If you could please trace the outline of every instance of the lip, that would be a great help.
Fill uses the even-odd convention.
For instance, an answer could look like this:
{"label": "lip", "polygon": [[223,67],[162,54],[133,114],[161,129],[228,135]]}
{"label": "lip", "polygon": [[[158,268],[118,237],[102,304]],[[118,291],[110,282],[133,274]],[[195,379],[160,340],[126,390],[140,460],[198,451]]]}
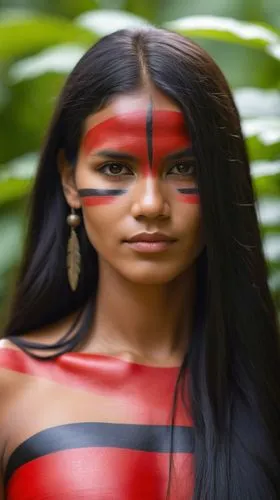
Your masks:
{"label": "lip", "polygon": [[134,236],[128,240],[126,240],[126,244],[132,249],[139,252],[146,253],[153,253],[162,252],[170,248],[170,246],[177,240],[165,234],[157,232],[151,233],[145,233],[140,233]]}
{"label": "lip", "polygon": [[163,242],[174,242],[177,240],[174,238],[170,237],[170,236],[163,233],[157,232],[149,233],[151,232],[143,232],[135,235],[131,238],[128,240],[126,240],[126,242],[131,243],[146,242],[150,243]]}

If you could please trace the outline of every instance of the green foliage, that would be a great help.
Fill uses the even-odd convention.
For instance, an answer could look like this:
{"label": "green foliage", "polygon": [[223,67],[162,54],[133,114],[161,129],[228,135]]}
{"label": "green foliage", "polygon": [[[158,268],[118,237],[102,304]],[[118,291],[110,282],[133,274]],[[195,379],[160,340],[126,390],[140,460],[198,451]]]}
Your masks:
{"label": "green foliage", "polygon": [[93,34],[82,28],[80,26],[65,19],[47,16],[41,16],[37,15],[26,19],[9,19],[6,21],[2,18],[0,25],[0,60],[3,61],[13,59],[18,57],[22,57],[26,54],[36,52],[50,45],[58,44],[68,42],[80,42],[86,44],[94,42],[97,38],[93,39]]}
{"label": "green foliage", "polygon": [[[38,153],[58,94],[67,75],[88,47],[102,36],[119,28],[139,26],[151,23],[172,29],[195,39],[209,51],[221,67],[234,90],[235,99],[241,115],[243,130],[247,139],[254,185],[258,199],[258,207],[264,246],[270,274],[270,285],[280,310],[280,105],[280,39],[279,35],[280,17],[269,17],[269,8],[265,14],[254,1],[254,11],[250,0],[230,3],[226,6],[215,0],[219,17],[200,15],[208,12],[209,4],[204,3],[161,0],[151,1],[126,0],[64,1],[25,0],[24,9],[18,10],[16,2],[7,4],[0,0],[0,138],[1,142],[0,159],[0,299],[3,314],[5,298],[21,253],[25,203],[36,167]],[[242,21],[237,18],[254,19],[255,23]],[[275,28],[268,24],[275,20]],[[267,3],[272,7],[274,0]],[[171,21],[171,16],[179,18]]]}

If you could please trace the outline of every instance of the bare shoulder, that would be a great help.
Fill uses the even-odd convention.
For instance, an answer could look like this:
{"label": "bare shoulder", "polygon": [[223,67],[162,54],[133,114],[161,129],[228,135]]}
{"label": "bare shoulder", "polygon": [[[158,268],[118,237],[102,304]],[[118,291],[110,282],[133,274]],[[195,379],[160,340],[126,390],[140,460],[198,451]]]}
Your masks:
{"label": "bare shoulder", "polygon": [[17,372],[16,370],[10,369],[10,365],[14,362],[13,359],[14,353],[16,355],[19,349],[6,339],[1,339],[0,342],[0,467],[0,500],[4,498],[3,493],[3,484],[2,480],[3,472],[3,461],[8,435],[8,423],[11,418],[12,410],[15,402],[20,396],[24,388],[24,378],[21,373]]}
{"label": "bare shoulder", "polygon": [[[0,403],[1,407],[0,416],[0,426],[6,413],[5,408],[9,408],[9,404],[20,395],[22,396],[21,392],[24,388],[28,380],[24,366],[28,361],[28,355],[24,353],[22,349],[14,343],[11,338],[0,338]],[[32,331],[22,335],[22,339],[30,342],[34,342],[46,345],[58,341],[65,333],[76,317],[72,315],[52,325],[49,325],[36,331]],[[33,350],[33,354],[43,354],[38,350]],[[48,351],[44,351],[44,354],[48,354]]]}
{"label": "bare shoulder", "polygon": [[10,406],[22,389],[24,379],[21,372],[18,368],[20,364],[20,356],[21,352],[20,349],[7,339],[1,339],[0,342],[0,404],[1,408],[0,415],[0,426],[8,415]]}
{"label": "bare shoulder", "polygon": [[[5,446],[6,438],[6,430],[9,426],[9,420],[15,406],[19,400],[24,402],[26,391],[28,391],[30,381],[30,376],[28,376],[28,369],[25,369],[25,364],[28,364],[30,358],[21,348],[14,344],[11,337],[0,339],[0,457],[2,457]],[[35,331],[31,331],[23,335],[22,338],[27,341],[45,344],[54,343],[60,339],[67,331],[75,320],[77,313],[69,316],[58,322]],[[43,353],[48,355],[48,350]],[[35,355],[39,351],[33,351]]]}
{"label": "bare shoulder", "polygon": [[[4,338],[0,340],[0,401],[6,393],[9,388],[14,377],[14,370],[11,369],[12,361],[14,360],[14,353],[19,353],[20,349],[7,339]],[[1,417],[1,411],[0,413],[0,419]]]}

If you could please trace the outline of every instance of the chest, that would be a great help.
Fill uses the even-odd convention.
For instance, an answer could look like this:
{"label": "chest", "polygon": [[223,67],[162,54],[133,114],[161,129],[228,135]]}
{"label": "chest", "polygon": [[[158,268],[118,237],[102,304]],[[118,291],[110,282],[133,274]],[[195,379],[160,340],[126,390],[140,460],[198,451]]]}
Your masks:
{"label": "chest", "polygon": [[[7,491],[7,500],[14,500],[19,498],[23,500],[40,499],[81,498],[96,499],[111,498],[115,500],[127,498],[135,500],[145,499],[150,500],[164,500],[168,483],[170,436],[169,427],[157,425],[154,426],[122,423],[86,422],[77,422],[69,424],[63,424],[43,430],[32,436],[15,449],[8,462],[6,471]],[[172,485],[173,492],[178,491],[171,499],[190,499],[193,485],[193,468],[192,457],[193,439],[191,427],[175,427],[173,437],[173,447],[175,451],[173,458]]]}
{"label": "chest", "polygon": [[[79,498],[98,499],[165,500],[168,483],[171,437],[170,424],[175,378],[168,375],[164,381],[155,374],[129,371],[111,373],[107,370],[81,377],[76,368],[74,377],[64,371],[54,377],[35,376],[27,377],[25,389],[15,401],[11,411],[6,459],[6,500],[75,499]],[[170,500],[191,498],[193,483],[193,431],[190,418],[179,400],[175,415],[175,425],[173,435],[173,462]]]}

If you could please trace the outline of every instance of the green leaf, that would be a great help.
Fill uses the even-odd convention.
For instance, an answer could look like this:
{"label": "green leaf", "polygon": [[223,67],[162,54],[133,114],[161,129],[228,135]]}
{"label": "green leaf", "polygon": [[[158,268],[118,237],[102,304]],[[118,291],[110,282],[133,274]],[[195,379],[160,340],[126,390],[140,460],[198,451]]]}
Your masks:
{"label": "green leaf", "polygon": [[36,168],[38,161],[38,154],[34,152],[31,152],[26,154],[12,160],[6,165],[1,167],[0,172],[0,181],[5,180],[9,180],[14,178],[19,179],[29,179],[33,177],[35,173]]}
{"label": "green leaf", "polygon": [[49,72],[67,74],[70,72],[85,52],[85,47],[75,44],[63,44],[52,47],[41,52],[37,55],[28,58],[22,59],[12,65],[9,71],[9,78],[15,83],[27,79],[35,78]]}
{"label": "green leaf", "polygon": [[251,163],[251,172],[252,176],[256,179],[267,177],[273,182],[272,180],[272,176],[279,174],[280,174],[280,160],[275,160],[277,161],[256,161]]}
{"label": "green leaf", "polygon": [[111,10],[98,10],[84,13],[76,19],[76,24],[100,36],[103,36],[111,33],[117,30],[127,28],[136,28],[150,25],[149,22],[145,19],[130,13],[117,10]]}
{"label": "green leaf", "polygon": [[280,270],[273,270],[269,279],[269,284],[272,290],[275,291],[280,291]]}
{"label": "green leaf", "polygon": [[280,236],[279,231],[278,233],[274,233],[266,234],[263,241],[264,251],[267,259],[271,262],[279,262],[280,258]]}
{"label": "green leaf", "polygon": [[30,190],[31,184],[31,180],[19,179],[12,179],[0,182],[0,206],[6,203],[10,203],[27,195]]}
{"label": "green leaf", "polygon": [[4,204],[13,202],[25,196],[29,191],[31,186],[37,163],[38,157],[37,153],[30,153],[12,161],[4,168],[2,167],[0,171],[0,206]]}
{"label": "green leaf", "polygon": [[[164,27],[181,33],[186,36],[192,36],[205,37],[210,39],[239,44],[251,47],[262,48],[277,47],[280,41],[278,33],[269,26],[261,24],[255,24],[225,17],[207,16],[191,16],[164,23]],[[269,54],[275,57],[271,48]]]}
{"label": "green leaf", "polygon": [[98,38],[92,31],[90,32],[85,28],[80,25],[72,23],[62,18],[47,16],[40,16],[36,15],[26,19],[2,19],[0,23],[0,59],[5,60],[16,58],[29,53],[33,53],[51,45],[72,42],[83,44],[86,46],[95,42]]}
{"label": "green leaf", "polygon": [[276,142],[270,145],[266,145],[260,140],[258,136],[252,136],[247,138],[246,142],[249,154],[250,159],[251,161],[266,160],[274,160],[279,157],[280,149],[280,143]]}
{"label": "green leaf", "polygon": [[124,3],[124,9],[127,11],[132,12],[138,16],[142,17],[149,20],[151,22],[158,22],[158,15],[162,10],[162,0],[140,0],[142,1],[136,0],[126,0]]}
{"label": "green leaf", "polygon": [[269,46],[268,45],[267,51],[271,56],[279,60],[280,60],[280,43],[278,42],[276,43],[274,43]]}
{"label": "green leaf", "polygon": [[262,117],[256,118],[242,120],[242,129],[244,134],[246,138],[257,137],[260,142],[266,146],[269,146],[280,143],[280,117]]}
{"label": "green leaf", "polygon": [[279,218],[280,210],[280,200],[276,197],[258,197],[259,215],[261,223],[267,227],[272,227],[274,228],[280,225],[280,216]]}
{"label": "green leaf", "polygon": [[5,214],[0,217],[1,246],[0,259],[0,276],[7,272],[19,257],[21,251],[22,241],[22,226],[20,218],[15,214]]}
{"label": "green leaf", "polygon": [[242,118],[251,118],[255,117],[258,118],[263,117],[267,117],[280,116],[280,93],[278,89],[266,89],[247,87],[243,87],[241,88],[236,88],[234,91],[234,99]]}
{"label": "green leaf", "polygon": [[0,120],[2,126],[0,126],[0,141],[1,145],[0,156],[0,163],[5,164],[12,159],[20,157],[24,154],[32,151],[36,151],[40,148],[51,118],[56,101],[67,75],[60,73],[46,73],[35,78],[16,82],[9,87],[10,97],[10,101],[6,107],[1,111]]}

